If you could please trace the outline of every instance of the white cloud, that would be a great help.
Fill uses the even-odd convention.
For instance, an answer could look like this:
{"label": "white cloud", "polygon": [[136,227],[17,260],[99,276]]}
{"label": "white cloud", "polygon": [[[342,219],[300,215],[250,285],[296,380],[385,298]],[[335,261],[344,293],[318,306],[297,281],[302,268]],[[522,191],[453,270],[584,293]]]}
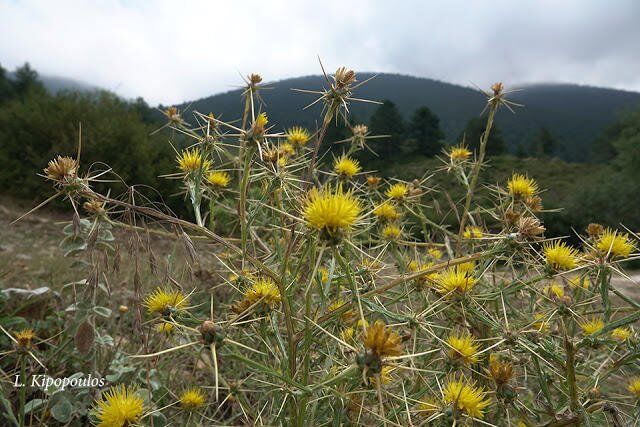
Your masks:
{"label": "white cloud", "polygon": [[258,72],[270,80],[320,72],[315,55],[320,54],[329,69],[345,64],[358,70],[398,72],[434,78],[461,84],[486,84],[495,80],[503,80],[513,84],[540,81],[563,81],[640,90],[639,58],[634,44],[640,37],[640,27],[634,22],[640,10],[640,3],[632,1],[492,1],[369,1],[363,0],[287,1],[283,0],[230,2],[226,1],[32,1],[0,0],[0,26],[3,36],[0,42],[0,63],[9,70],[28,60],[41,73],[70,77],[109,89],[128,97],[142,96],[151,102],[175,103],[230,89],[241,82],[239,74]]}

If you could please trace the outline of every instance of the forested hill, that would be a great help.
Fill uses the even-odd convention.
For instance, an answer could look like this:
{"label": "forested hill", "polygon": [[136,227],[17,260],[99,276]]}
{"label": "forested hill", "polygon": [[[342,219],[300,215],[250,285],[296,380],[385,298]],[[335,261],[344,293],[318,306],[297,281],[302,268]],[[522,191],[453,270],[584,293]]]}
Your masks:
{"label": "forested hill", "polygon": [[[587,159],[591,142],[623,112],[640,108],[640,93],[617,90],[565,84],[539,84],[522,87],[510,94],[510,99],[525,106],[516,110],[516,115],[506,110],[500,111],[497,121],[510,151],[515,152],[520,144],[526,147],[542,127],[548,129],[560,145],[560,156],[570,161],[583,161]],[[404,118],[408,119],[416,108],[426,104],[440,119],[440,124],[449,143],[455,143],[468,121],[482,113],[485,101],[484,96],[477,90],[429,79],[392,74],[380,74],[374,79],[358,89],[354,96],[374,100],[390,100],[395,103]],[[271,121],[284,127],[297,124],[313,127],[318,119],[320,106],[315,106],[303,112],[303,107],[314,100],[313,95],[294,92],[291,88],[318,89],[327,84],[322,76],[308,76],[277,81],[268,85],[271,89],[261,91]],[[242,110],[240,91],[236,90],[204,98],[188,103],[183,106],[205,113],[221,114],[224,120],[236,120]],[[358,121],[366,122],[377,105],[354,102],[351,109]],[[361,82],[373,74],[358,74],[358,78]]]}

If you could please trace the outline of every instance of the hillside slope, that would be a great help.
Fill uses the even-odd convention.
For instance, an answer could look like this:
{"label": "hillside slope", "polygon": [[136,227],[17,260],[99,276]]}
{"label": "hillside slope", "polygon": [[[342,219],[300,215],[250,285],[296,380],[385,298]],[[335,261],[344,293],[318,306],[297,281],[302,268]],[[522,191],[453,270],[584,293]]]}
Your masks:
{"label": "hillside slope", "polygon": [[[520,143],[526,146],[542,126],[548,128],[563,148],[562,157],[570,161],[582,161],[587,159],[589,146],[608,124],[612,123],[620,113],[640,107],[640,93],[564,84],[542,84],[522,87],[510,94],[510,99],[524,105],[513,114],[505,109],[498,114],[497,121],[512,153]],[[449,141],[455,142],[468,120],[482,113],[485,101],[484,96],[477,90],[429,79],[391,74],[379,74],[376,78],[357,90],[356,96],[373,100],[388,99],[396,103],[406,120],[418,106],[426,105],[440,117],[442,127]],[[303,107],[314,100],[313,96],[294,92],[291,88],[317,89],[327,84],[321,76],[307,76],[279,81],[269,84],[270,89],[262,92],[271,121],[285,127],[296,123],[313,128],[319,116],[320,106],[315,106],[303,112]],[[242,110],[240,91],[236,90],[200,99],[186,104],[182,108],[194,109],[204,113],[213,112],[221,115],[226,120],[237,119]],[[351,108],[357,120],[366,122],[376,105],[355,102]],[[358,76],[360,82],[372,75],[365,73]]]}

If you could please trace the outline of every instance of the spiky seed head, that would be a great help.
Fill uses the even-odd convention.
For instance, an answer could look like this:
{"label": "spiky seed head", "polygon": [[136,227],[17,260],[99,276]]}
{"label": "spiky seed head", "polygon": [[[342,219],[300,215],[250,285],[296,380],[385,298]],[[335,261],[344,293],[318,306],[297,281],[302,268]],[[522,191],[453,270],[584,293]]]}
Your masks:
{"label": "spiky seed head", "polygon": [[49,161],[48,166],[44,170],[47,178],[59,182],[76,176],[78,165],[75,159],[67,156],[62,156],[58,155],[55,159]]}
{"label": "spiky seed head", "polygon": [[356,82],[356,75],[354,71],[346,68],[347,67],[339,67],[336,71],[333,77],[336,85],[339,88],[347,88]]}
{"label": "spiky seed head", "polygon": [[390,329],[382,320],[376,320],[373,325],[367,328],[366,332],[363,336],[363,342],[366,349],[374,353],[377,357],[381,358],[400,355],[402,352],[401,337]]}

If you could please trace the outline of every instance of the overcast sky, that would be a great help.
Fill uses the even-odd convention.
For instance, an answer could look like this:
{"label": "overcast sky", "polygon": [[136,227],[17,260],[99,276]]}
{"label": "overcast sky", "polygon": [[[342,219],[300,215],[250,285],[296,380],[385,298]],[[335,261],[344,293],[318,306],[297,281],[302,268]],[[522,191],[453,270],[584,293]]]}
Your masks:
{"label": "overcast sky", "polygon": [[434,78],[454,83],[486,85],[498,80],[513,84],[547,81],[578,83],[640,91],[640,0],[439,1],[305,0],[153,1],[44,0],[38,1],[0,0],[0,65],[10,70],[28,60],[40,73],[73,78],[114,91],[126,97],[142,96],[152,103],[177,103],[232,89],[241,82],[240,75],[258,71],[268,81],[320,72],[316,55],[321,56],[326,67],[333,70],[342,64],[361,71],[394,72]]}

